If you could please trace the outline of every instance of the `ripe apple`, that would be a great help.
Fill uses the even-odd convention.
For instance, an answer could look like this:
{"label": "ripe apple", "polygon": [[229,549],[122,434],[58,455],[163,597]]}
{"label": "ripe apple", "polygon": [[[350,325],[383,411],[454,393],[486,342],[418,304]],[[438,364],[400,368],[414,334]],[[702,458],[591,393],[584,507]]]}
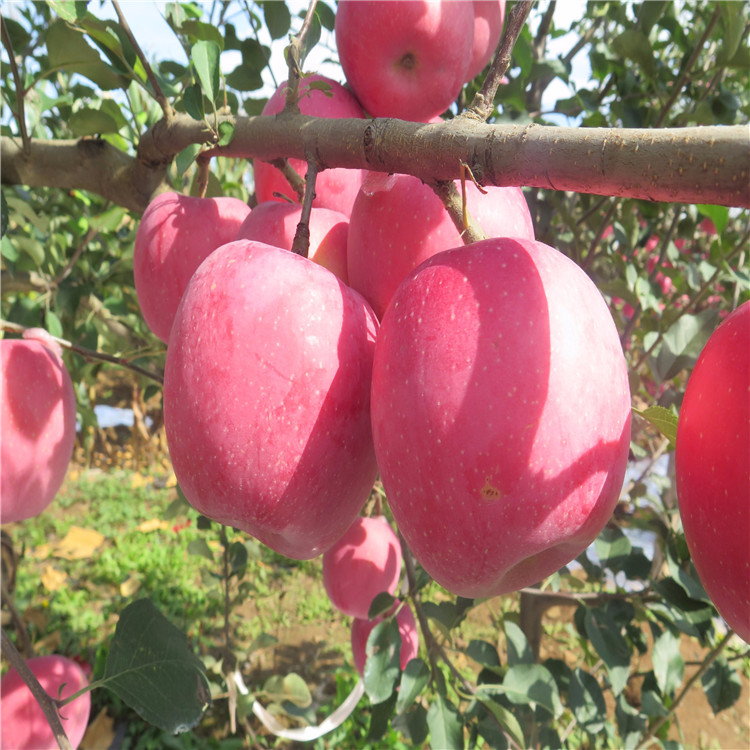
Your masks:
{"label": "ripe apple", "polygon": [[500,595],[537,582],[577,556],[596,537],[610,517],[621,490],[630,442],[630,397],[627,370],[616,327],[597,287],[573,261],[544,243],[516,238],[494,238],[444,252],[429,258],[402,282],[383,318],[376,345],[371,406],[376,455],[388,501],[401,533],[426,571],[449,592],[470,598]]}
{"label": "ripe apple", "polygon": [[[11,667],[0,681],[0,747],[15,750],[55,750],[58,744],[43,712],[30,690],[15,669]],[[54,698],[66,698],[88,685],[88,680],[82,668],[74,661],[59,655],[48,655],[28,659],[27,664],[47,693]],[[80,745],[89,720],[91,700],[90,693],[86,692],[58,712],[64,730],[73,749]]]}
{"label": "ripe apple", "polygon": [[501,37],[505,13],[505,0],[474,0],[474,31],[472,57],[466,77],[467,81],[472,80],[482,72],[493,56]]}
{"label": "ripe apple", "polygon": [[335,543],[351,525],[367,498],[377,472],[369,420],[369,394],[377,321],[365,300],[326,269],[294,253],[255,241],[241,240],[224,245],[209,256],[190,281],[177,312],[167,353],[164,386],[164,419],[169,450],[177,479],[189,502],[204,515],[247,532],[281,554],[298,559],[314,558]]}
{"label": "ripe apple", "polygon": [[332,604],[345,614],[358,618],[367,619],[371,603],[378,594],[385,591],[392,595],[396,590],[400,576],[402,559],[400,543],[397,536],[384,516],[358,517],[347,531],[323,556],[323,580],[325,589]]}
{"label": "ripe apple", "polygon": [[[365,180],[352,210],[350,221],[347,251],[349,283],[366,298],[380,319],[399,284],[409,272],[430,256],[461,245],[461,236],[435,192],[416,177],[405,175],[385,175],[370,173]],[[471,182],[466,185],[467,208],[472,217],[489,237],[518,237],[534,239],[534,227],[523,192],[517,187],[487,187],[485,195]]]}
{"label": "ripe apple", "polygon": [[[349,221],[347,216],[331,209],[312,207],[309,222],[310,239],[308,257],[336,274],[344,283],[348,283],[346,250]],[[235,239],[246,239],[255,240],[291,251],[302,210],[302,205],[276,201],[267,201],[256,206],[247,217],[239,229]]]}
{"label": "ripe apple", "polygon": [[250,207],[240,200],[230,197],[202,198],[184,195],[173,192],[164,192],[152,200],[141,218],[136,235],[133,261],[135,288],[144,319],[154,334],[167,344],[176,310],[187,283],[201,262],[216,248],[234,239],[240,226],[250,212]]}
{"label": "ripe apple", "polygon": [[721,615],[740,637],[750,644],[750,301],[741,305],[718,326],[704,347],[689,378],[680,412],[676,441],[675,463],[678,504],[687,544],[700,580]]}
{"label": "ripe apple", "polygon": [[[405,603],[395,615],[401,639],[400,662],[401,671],[405,668],[409,661],[418,655],[419,635],[413,611],[409,605]],[[355,666],[359,674],[363,677],[367,654],[366,649],[368,637],[376,625],[383,620],[382,616],[371,620],[357,618],[353,619],[351,629],[351,646]]]}
{"label": "ripe apple", "polygon": [[62,485],[73,452],[76,430],[76,397],[70,377],[57,349],[42,340],[27,338],[34,335],[32,328],[25,339],[3,339],[0,343],[2,361],[1,410],[2,440],[0,450],[0,518],[4,524],[37,516],[48,506]]}
{"label": "ripe apple", "polygon": [[[298,106],[302,114],[327,118],[365,118],[362,108],[351,92],[335,81],[320,75],[309,75],[300,80]],[[362,170],[338,168],[323,170],[317,176],[313,206],[337,210],[348,217],[362,180]],[[257,159],[253,162],[256,196],[259,203],[272,200],[281,200],[275,193],[297,202],[297,195],[281,172],[269,163]],[[262,111],[262,115],[277,115],[284,109],[287,85],[283,83],[269,99]],[[289,159],[290,164],[303,178],[307,171],[306,162],[296,159]],[[327,90],[322,90],[312,85],[327,84]]]}
{"label": "ripe apple", "polygon": [[457,97],[465,80],[472,55],[474,24],[474,8],[471,2],[452,1],[432,2],[428,0],[397,0],[385,3],[377,0],[342,0],[338,5],[335,22],[335,34],[339,57],[346,79],[366,111],[374,117],[389,117],[424,122],[445,111]]}

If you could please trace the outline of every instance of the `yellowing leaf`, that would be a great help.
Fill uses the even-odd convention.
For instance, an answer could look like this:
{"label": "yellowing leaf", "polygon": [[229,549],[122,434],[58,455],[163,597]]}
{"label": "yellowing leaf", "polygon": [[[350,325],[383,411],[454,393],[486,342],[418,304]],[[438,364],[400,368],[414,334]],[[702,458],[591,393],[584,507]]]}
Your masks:
{"label": "yellowing leaf", "polygon": [[139,590],[140,586],[140,581],[135,578],[129,577],[120,585],[120,593],[123,597],[130,598]]}
{"label": "yellowing leaf", "polygon": [[82,750],[98,750],[99,748],[110,747],[115,739],[114,720],[107,714],[107,710],[103,708],[94,720],[89,724],[79,747]]}
{"label": "yellowing leaf", "polygon": [[131,474],[130,484],[133,489],[139,489],[147,485],[151,479],[137,473]]}
{"label": "yellowing leaf", "polygon": [[76,526],[72,526],[66,535],[54,548],[51,553],[52,556],[70,560],[75,560],[86,559],[92,556],[95,551],[104,543],[105,537],[100,533],[92,529],[84,529]]}
{"label": "yellowing leaf", "polygon": [[156,519],[151,519],[142,523],[137,527],[137,531],[143,533],[147,533],[159,530],[169,530],[169,524],[163,520],[154,518]]}
{"label": "yellowing leaf", "polygon": [[41,577],[41,581],[46,590],[52,592],[57,591],[65,587],[67,580],[67,575],[63,572],[58,570],[51,565],[47,565],[44,572]]}

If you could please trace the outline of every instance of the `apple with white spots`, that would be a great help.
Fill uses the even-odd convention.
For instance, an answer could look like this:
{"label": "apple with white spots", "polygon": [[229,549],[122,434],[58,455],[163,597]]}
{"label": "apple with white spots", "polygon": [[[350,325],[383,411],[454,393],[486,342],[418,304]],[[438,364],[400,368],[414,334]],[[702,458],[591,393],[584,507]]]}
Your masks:
{"label": "apple with white spots", "polygon": [[385,491],[399,529],[422,566],[439,583],[453,593],[470,598],[503,594],[536,583],[574,558],[590,544],[610,518],[622,486],[630,442],[630,396],[626,366],[617,331],[606,304],[595,285],[573,261],[545,244],[530,240],[498,238],[450,250],[428,259],[402,282],[384,316],[376,345],[372,391],[372,419],[376,453]]}
{"label": "apple with white spots", "polygon": [[[380,318],[396,289],[405,276],[422,262],[436,253],[456,247],[462,243],[461,237],[443,204],[434,191],[417,178],[409,175],[385,175],[372,173],[366,177],[351,213],[347,251],[349,284],[363,294]],[[519,187],[485,187],[485,194],[470,181],[466,186],[466,203],[469,214],[489,237],[518,237],[534,239],[533,223],[524,195]]]}
{"label": "apple with white spots", "polygon": [[[347,240],[349,221],[347,216],[331,209],[312,207],[308,224],[310,234],[308,257],[315,262],[329,269],[346,284],[348,280],[347,269]],[[249,239],[291,250],[302,211],[302,205],[276,201],[267,201],[257,205],[245,220],[239,229],[235,239]]]}
{"label": "apple with white spots", "polygon": [[238,199],[230,197],[202,198],[166,191],[154,198],[145,210],[138,227],[135,242],[133,264],[135,288],[143,317],[154,334],[164,342],[168,342],[173,320],[182,295],[191,277],[202,261],[216,248],[235,239],[240,226],[250,212],[249,206]]}
{"label": "apple with white spots", "polygon": [[255,241],[239,240],[215,250],[198,269],[188,285],[176,315],[166,359],[164,390],[164,421],[174,471],[188,501],[206,517],[243,530],[281,554],[301,560],[319,556],[344,534],[364,506],[377,472],[370,428],[370,384],[377,320],[365,300],[326,269],[294,253]]}
{"label": "apple with white spots", "polygon": [[74,448],[76,429],[76,398],[70,376],[62,360],[60,348],[45,331],[30,328],[23,339],[3,339],[0,343],[2,382],[0,388],[3,397],[0,402],[2,434],[0,465],[0,521],[6,523],[24,520],[38,515],[49,505],[62,485]]}
{"label": "apple with white spots", "polygon": [[[43,712],[31,691],[16,670],[12,666],[0,681],[0,747],[10,750],[39,750],[43,748],[53,750],[58,744]],[[74,661],[60,655],[46,655],[29,659],[25,662],[50,697],[65,699],[88,685],[88,679],[81,666]],[[88,724],[91,702],[90,693],[86,692],[58,711],[62,726],[71,745],[74,749],[79,747]]]}
{"label": "apple with white spots", "polygon": [[[326,118],[364,118],[364,113],[360,104],[350,91],[334,80],[316,74],[306,76],[300,81],[298,91],[298,104],[300,112],[305,115]],[[357,169],[332,168],[319,172],[316,178],[314,206],[335,209],[348,217],[362,180],[362,171]],[[259,203],[274,200],[284,200],[284,196],[292,202],[297,201],[297,195],[281,171],[269,163],[255,158],[253,164],[256,196]],[[271,95],[261,114],[268,116],[280,114],[285,106],[287,86],[286,81]],[[307,164],[303,160],[288,158],[289,164],[303,178],[307,171]]]}
{"label": "apple with white spots", "polygon": [[348,83],[366,111],[374,117],[393,117],[406,120],[425,122],[447,110],[458,95],[465,80],[473,52],[474,18],[474,3],[461,1],[397,0],[382,2],[375,0],[342,0],[338,3],[335,24],[335,33],[340,62]]}
{"label": "apple with white spots", "polygon": [[[419,633],[413,612],[409,604],[404,604],[396,613],[395,618],[397,622],[401,643],[399,654],[399,662],[401,670],[405,668],[409,661],[418,655],[419,639]],[[352,622],[351,629],[351,645],[354,663],[359,674],[363,677],[367,656],[367,641],[370,634],[377,624],[381,623],[383,618],[379,617],[372,620],[355,618]]]}
{"label": "apple with white spots", "polygon": [[726,318],[712,334],[701,353],[689,378],[680,411],[676,441],[675,462],[678,505],[687,544],[700,580],[721,615],[740,637],[750,644],[750,301],[744,303]]}
{"label": "apple with white spots", "polygon": [[395,593],[400,576],[402,557],[399,539],[384,516],[358,517],[340,540],[324,553],[322,565],[324,586],[330,600],[335,607],[345,614],[358,618],[367,619],[372,600],[381,592]]}

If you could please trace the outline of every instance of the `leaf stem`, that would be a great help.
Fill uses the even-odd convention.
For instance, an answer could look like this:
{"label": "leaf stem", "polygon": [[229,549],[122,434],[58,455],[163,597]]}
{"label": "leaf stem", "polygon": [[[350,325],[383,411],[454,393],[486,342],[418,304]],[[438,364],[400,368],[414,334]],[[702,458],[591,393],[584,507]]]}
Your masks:
{"label": "leaf stem", "polygon": [[25,154],[30,153],[31,147],[31,142],[26,128],[25,117],[24,94],[23,86],[14,53],[11,40],[5,24],[4,19],[0,18],[0,27],[2,35],[2,41],[8,55],[10,65],[16,91],[17,109],[17,120]]}

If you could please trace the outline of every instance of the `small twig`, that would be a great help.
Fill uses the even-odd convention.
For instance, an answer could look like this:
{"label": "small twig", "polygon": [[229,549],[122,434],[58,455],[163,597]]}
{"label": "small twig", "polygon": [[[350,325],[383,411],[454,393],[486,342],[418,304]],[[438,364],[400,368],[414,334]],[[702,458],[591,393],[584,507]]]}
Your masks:
{"label": "small twig", "polygon": [[318,167],[315,161],[311,159],[308,163],[308,168],[305,180],[305,189],[300,218],[296,230],[291,249],[293,252],[307,258],[309,253],[310,232],[309,227],[309,221],[313,203],[315,196],[315,187],[318,171]]}
{"label": "small twig", "polygon": [[685,684],[680,693],[675,699],[667,714],[661,717],[653,724],[642,738],[636,748],[638,750],[646,746],[664,724],[671,719],[685,698],[692,687],[703,675],[720,654],[734,634],[731,628],[717,645],[706,657],[703,661],[700,667]]}
{"label": "small twig", "polygon": [[57,711],[57,703],[43,688],[7,634],[4,629],[0,629],[0,635],[3,654],[16,670],[30,690],[45,716],[54,735],[60,750],[74,750],[66,735]]}
{"label": "small twig", "polygon": [[717,4],[714,12],[708,23],[704,32],[686,63],[677,82],[676,82],[672,93],[662,109],[660,114],[654,126],[657,128],[662,126],[672,107],[676,101],[690,77],[691,72],[705,43],[718,20],[721,14],[721,7]]}
{"label": "small twig", "polygon": [[56,287],[69,276],[76,263],[85,249],[98,233],[98,229],[93,226],[91,226],[83,239],[76,248],[73,254],[62,271],[52,283],[53,286]]}
{"label": "small twig", "polygon": [[206,156],[200,156],[196,158],[197,172],[197,182],[198,194],[201,198],[205,197],[208,185],[209,179],[210,157]]}
{"label": "small twig", "polygon": [[467,245],[487,238],[479,226],[473,221],[466,208],[466,204],[453,181],[429,181],[428,184],[440,199],[459,233],[463,242]]}
{"label": "small twig", "polygon": [[31,147],[31,142],[26,127],[25,119],[24,90],[19,71],[16,62],[11,40],[6,27],[4,20],[0,17],[0,27],[2,34],[2,41],[8,55],[12,74],[16,90],[17,110],[17,119],[19,130],[23,145],[23,150],[26,154],[30,153]]}
{"label": "small twig", "polygon": [[141,61],[143,65],[149,82],[152,88],[154,95],[162,110],[168,125],[174,116],[174,111],[168,101],[162,90],[144,53],[132,32],[126,19],[121,10],[118,0],[112,0],[112,3],[124,32],[132,45],[138,57]]}
{"label": "small twig", "polygon": [[[151,371],[134,364],[123,358],[97,351],[88,349],[75,344],[67,340],[54,336],[50,337],[62,347],[78,354],[88,360],[99,360],[104,361],[124,367],[153,380],[163,385],[163,374]],[[24,331],[29,330],[28,327],[5,320],[0,320],[0,329],[10,332],[23,334]]]}
{"label": "small twig", "polygon": [[508,15],[502,37],[500,41],[493,61],[482,86],[475,96],[470,106],[460,116],[486,121],[492,113],[494,106],[494,99],[498,88],[509,67],[511,61],[513,48],[519,36],[529,14],[534,4],[534,0],[520,0],[513,7]]}
{"label": "small twig", "polygon": [[287,158],[280,158],[269,162],[273,166],[277,168],[283,175],[295,193],[299,202],[303,202],[305,191],[305,181],[290,164]]}
{"label": "small twig", "polygon": [[300,31],[291,38],[289,46],[286,51],[286,57],[289,70],[284,111],[299,112],[298,97],[299,82],[302,75],[301,64],[302,51],[304,44],[305,38],[311,26],[314,15],[317,0],[311,0],[309,5]]}
{"label": "small twig", "polygon": [[22,642],[23,651],[27,658],[33,657],[34,651],[27,628],[15,606],[13,599],[6,584],[6,580],[3,578],[1,583],[2,599],[3,604],[9,610],[15,631]]}

